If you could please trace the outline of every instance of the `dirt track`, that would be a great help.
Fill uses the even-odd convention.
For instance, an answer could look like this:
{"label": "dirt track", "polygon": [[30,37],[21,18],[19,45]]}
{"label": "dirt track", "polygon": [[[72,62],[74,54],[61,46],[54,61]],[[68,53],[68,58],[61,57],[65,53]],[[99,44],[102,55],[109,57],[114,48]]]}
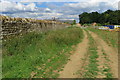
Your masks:
{"label": "dirt track", "polygon": [[65,66],[63,70],[63,71],[60,72],[60,74],[59,78],[75,78],[78,76],[74,74],[83,66],[80,64],[83,64],[82,57],[83,59],[87,51],[88,44],[88,40],[86,32],[84,31],[85,36],[82,42],[78,44],[76,50],[70,58],[70,60]]}
{"label": "dirt track", "polygon": [[[117,49],[112,48],[114,47],[108,46],[108,44],[100,38],[99,39],[98,35],[94,34],[96,33],[90,32],[92,36],[96,42],[98,47],[98,51],[99,57],[102,57],[100,58],[99,59],[100,63],[99,63],[102,69],[102,65],[105,63],[108,63],[111,69],[111,73],[113,73],[113,77],[116,78],[118,77],[118,54],[116,50]],[[105,54],[106,52],[107,58],[111,61],[106,62],[102,56],[102,51],[103,49]],[[103,67],[104,67],[104,66],[103,65]]]}
{"label": "dirt track", "polygon": [[[80,75],[78,74],[74,74],[83,67],[84,67],[83,64],[84,63],[82,59],[85,59],[88,49],[88,48],[90,45],[88,43],[89,41],[87,33],[83,30],[84,32],[85,37],[84,38],[82,42],[77,45],[75,52],[72,53],[74,54],[70,56],[70,61],[68,61],[68,62],[63,69],[64,70],[59,73],[60,74],[59,78],[80,78],[78,76]],[[97,51],[99,56],[98,60],[99,60],[98,64],[99,64],[98,68],[100,69],[105,68],[107,67],[104,65],[106,62],[111,69],[111,71],[109,71],[113,74],[113,78],[117,78],[118,76],[118,55],[116,49],[112,48],[114,47],[108,46],[109,45],[94,33],[89,31],[89,32],[95,41],[96,43],[96,45],[98,49]],[[98,73],[99,75],[95,77],[99,78],[105,78],[105,74],[104,74],[100,72]],[[105,55],[102,54],[104,53]]]}

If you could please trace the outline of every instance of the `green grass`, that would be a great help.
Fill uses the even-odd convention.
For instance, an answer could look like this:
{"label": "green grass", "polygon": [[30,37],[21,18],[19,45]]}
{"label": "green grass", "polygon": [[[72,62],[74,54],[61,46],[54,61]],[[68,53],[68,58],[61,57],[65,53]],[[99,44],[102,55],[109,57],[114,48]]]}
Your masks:
{"label": "green grass", "polygon": [[86,30],[89,40],[89,45],[90,45],[88,49],[88,53],[89,57],[88,56],[89,60],[88,58],[89,62],[86,66],[85,68],[84,66],[85,71],[83,75],[84,78],[96,78],[97,74],[98,76],[98,70],[99,72],[98,66],[99,66],[97,62],[98,62],[97,58],[99,57],[97,53],[97,49],[96,44],[94,40],[91,36],[87,30]]}
{"label": "green grass", "polygon": [[102,71],[102,73],[107,77],[104,79],[108,79],[113,78],[113,74],[111,73],[111,69],[108,64],[110,63],[108,63],[110,60],[108,58],[107,54],[103,51],[105,50],[102,50],[104,57],[106,62],[104,66],[106,67],[102,68],[102,70],[97,67],[100,66],[97,62],[98,62],[97,58],[100,56],[97,54],[97,47],[95,41],[86,29],[88,35],[89,41],[89,45],[90,45],[88,50],[89,58],[89,64],[84,68],[87,70],[83,76],[85,78],[97,78],[95,77],[99,74],[97,73]]}
{"label": "green grass", "polygon": [[32,77],[37,78],[55,78],[59,76],[58,73],[58,72],[62,70],[62,68],[67,62],[70,55],[69,51],[73,50],[72,49],[71,45],[75,45],[81,41],[83,37],[83,33],[81,29],[79,28],[68,28],[59,30],[54,31],[50,31],[45,33],[37,33],[33,32],[26,34],[21,37],[18,36],[10,39],[6,41],[3,41],[3,63],[2,67],[3,71],[3,78],[28,78]]}
{"label": "green grass", "polygon": [[102,53],[106,62],[105,62],[104,66],[105,66],[102,70],[101,68],[102,73],[106,76],[106,79],[113,78],[113,74],[111,72],[111,68],[109,64],[110,60],[104,50],[101,51],[104,53]]}
{"label": "green grass", "polygon": [[111,46],[115,47],[116,49],[118,46],[118,32],[113,31],[115,32],[113,32],[101,30],[92,28],[88,28],[89,30],[96,33],[105,41]]}
{"label": "green grass", "polygon": [[[108,79],[109,80],[110,79],[111,80],[112,77],[113,79],[113,74],[111,72],[111,67],[109,65],[110,60],[107,55],[102,48],[102,52],[104,52],[102,54],[105,60],[105,64],[102,64],[105,66],[103,68],[99,68],[97,67],[101,65],[98,64],[99,60],[96,59],[100,57],[99,56],[97,50],[97,46],[95,41],[91,35],[88,31],[87,29],[84,29],[87,33],[89,41],[89,46],[88,51],[86,55],[87,55],[89,56],[84,59],[81,59],[85,62],[86,62],[84,66],[83,65],[83,69],[80,70],[76,73],[79,75],[80,73],[80,77],[85,78],[90,78],[92,80],[92,79],[95,80],[93,79],[97,78],[97,75],[98,77],[100,72],[101,74],[106,76],[105,77],[104,79]],[[82,73],[81,71],[82,70]]]}

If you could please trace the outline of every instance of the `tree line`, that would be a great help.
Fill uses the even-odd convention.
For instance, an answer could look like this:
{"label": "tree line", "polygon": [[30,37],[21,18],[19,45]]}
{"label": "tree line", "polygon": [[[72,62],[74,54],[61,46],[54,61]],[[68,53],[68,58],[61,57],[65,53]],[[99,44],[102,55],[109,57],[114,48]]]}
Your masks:
{"label": "tree line", "polygon": [[79,18],[80,22],[78,23],[83,24],[90,24],[95,22],[101,25],[120,25],[120,19],[119,14],[120,16],[120,10],[112,11],[114,10],[108,10],[102,13],[95,12],[89,13],[85,12],[79,15]]}

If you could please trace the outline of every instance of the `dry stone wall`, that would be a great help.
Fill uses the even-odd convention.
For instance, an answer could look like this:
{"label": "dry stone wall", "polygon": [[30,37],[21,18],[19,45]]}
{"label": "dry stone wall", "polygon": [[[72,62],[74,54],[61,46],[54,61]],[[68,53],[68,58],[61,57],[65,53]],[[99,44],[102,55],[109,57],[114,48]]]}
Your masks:
{"label": "dry stone wall", "polygon": [[65,28],[66,27],[70,25],[68,24],[67,24],[59,22],[46,20],[39,20],[28,18],[30,19],[26,18],[13,18],[6,16],[0,16],[1,22],[0,20],[1,26],[1,30],[2,28],[1,32],[3,37],[6,37],[12,35],[23,34],[34,31],[44,32],[49,30],[53,30]]}

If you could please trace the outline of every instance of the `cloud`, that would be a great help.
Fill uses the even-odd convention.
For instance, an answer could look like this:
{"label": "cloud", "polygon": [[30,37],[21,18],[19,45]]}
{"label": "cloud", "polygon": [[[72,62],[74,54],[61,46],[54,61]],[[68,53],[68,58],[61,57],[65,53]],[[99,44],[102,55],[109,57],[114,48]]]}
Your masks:
{"label": "cloud", "polygon": [[[90,2],[83,2],[81,3],[82,2],[78,3],[74,4],[75,3],[66,4],[66,6],[64,7],[70,8],[66,10],[70,10],[69,9],[73,10],[73,12],[77,12],[75,11],[80,12],[78,11],[83,12],[90,12],[94,11],[103,12],[106,10],[110,9],[115,10],[118,8],[116,7],[114,7],[112,3],[104,2],[92,2],[94,3]],[[116,3],[116,5],[117,5],[117,4]],[[62,9],[63,9],[63,8],[62,7]],[[66,8],[64,8],[64,9],[65,9]]]}
{"label": "cloud", "polygon": [[21,2],[80,2],[84,0],[82,0],[21,0]]}
{"label": "cloud", "polygon": [[52,13],[52,10],[48,8],[45,8],[44,12],[45,11],[47,13]]}
{"label": "cloud", "polygon": [[[76,19],[78,23],[79,18],[78,15],[84,12],[93,12],[97,11],[99,12],[103,12],[109,9],[113,10],[117,10],[118,8],[118,4],[117,0],[89,0],[90,1],[86,0],[81,0],[81,2],[72,2],[74,3],[67,2],[57,3],[53,2],[49,3],[50,2],[44,4],[40,2],[36,3],[32,2],[26,3],[19,2],[15,3],[17,2],[12,2],[8,0],[6,1],[1,1],[0,4],[0,12],[4,13],[3,14],[3,15],[7,15],[13,17],[24,17],[29,18],[46,19],[52,19],[50,18],[54,17],[62,19]],[[45,7],[42,7],[43,6]]]}
{"label": "cloud", "polygon": [[[91,3],[94,3],[94,2],[116,2],[117,1],[118,2],[119,0],[19,0],[20,2],[91,2]],[[18,0],[15,0],[15,1],[18,1]],[[11,0],[10,0],[11,1]],[[13,1],[14,1],[14,0]]]}
{"label": "cloud", "polygon": [[4,12],[12,13],[17,12],[30,11],[35,11],[36,9],[36,5],[33,3],[31,3],[27,5],[23,5],[22,3],[18,3],[7,1],[1,1],[0,4],[0,8],[1,6],[0,11],[1,12],[5,13]]}

